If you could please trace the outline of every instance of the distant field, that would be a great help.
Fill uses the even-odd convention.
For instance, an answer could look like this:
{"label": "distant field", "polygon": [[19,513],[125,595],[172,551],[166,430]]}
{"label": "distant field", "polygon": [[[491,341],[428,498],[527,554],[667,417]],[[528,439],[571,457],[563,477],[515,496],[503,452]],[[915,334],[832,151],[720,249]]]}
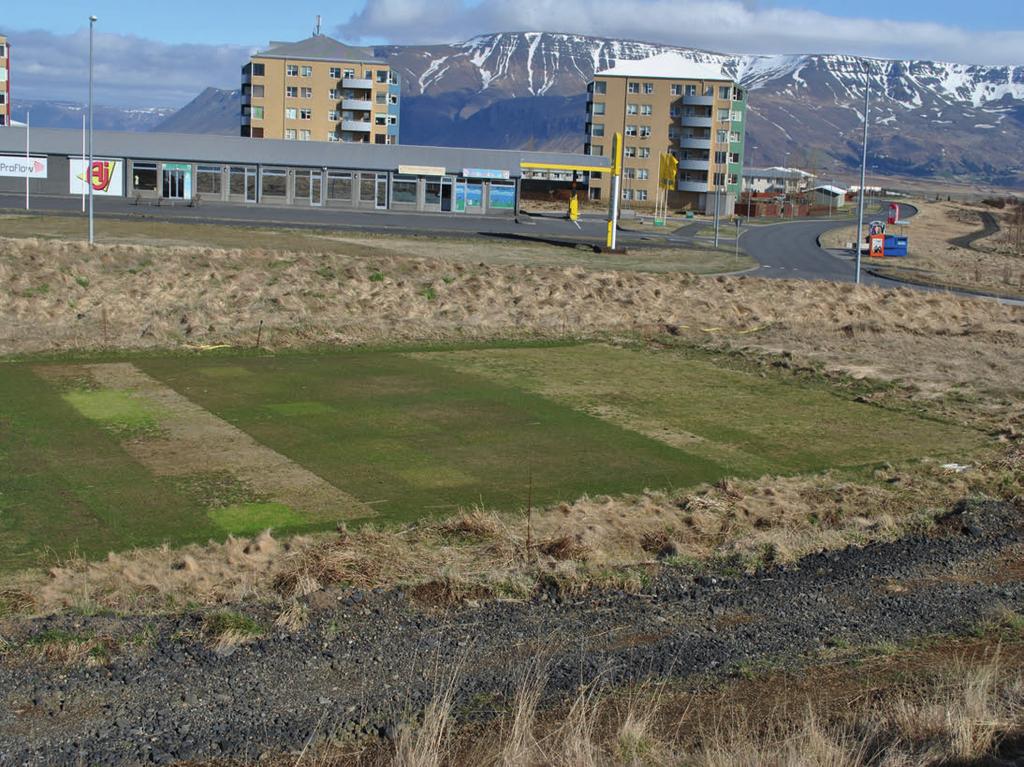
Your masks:
{"label": "distant field", "polygon": [[587,495],[695,485],[724,477],[796,472],[947,453],[961,457],[983,439],[975,432],[851,402],[817,387],[785,383],[719,367],[704,356],[634,351],[589,344],[584,346],[330,352],[259,356],[231,354],[133,357],[126,361],[0,364],[0,570],[28,566],[44,554],[102,556],[109,550],[246,535],[270,526],[284,533],[332,528],[340,521],[405,521],[477,504],[508,511]]}

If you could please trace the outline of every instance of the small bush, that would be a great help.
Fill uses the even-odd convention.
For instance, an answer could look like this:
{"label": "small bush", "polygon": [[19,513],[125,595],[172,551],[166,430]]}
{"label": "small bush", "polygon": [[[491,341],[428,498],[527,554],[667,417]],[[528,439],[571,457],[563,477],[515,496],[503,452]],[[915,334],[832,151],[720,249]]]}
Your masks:
{"label": "small bush", "polygon": [[372,282],[384,282],[384,274],[380,271],[376,271],[370,274],[369,280]]}

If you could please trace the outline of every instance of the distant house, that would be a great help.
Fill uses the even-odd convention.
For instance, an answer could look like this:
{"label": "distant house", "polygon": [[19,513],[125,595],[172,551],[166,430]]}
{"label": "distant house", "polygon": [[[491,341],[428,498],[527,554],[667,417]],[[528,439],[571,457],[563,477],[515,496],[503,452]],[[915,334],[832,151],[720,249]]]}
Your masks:
{"label": "distant house", "polygon": [[775,166],[764,168],[747,168],[743,170],[743,192],[758,194],[772,193],[783,194],[795,194],[806,190],[814,180],[815,176],[802,170]]}
{"label": "distant house", "polygon": [[811,201],[813,206],[840,208],[845,207],[846,195],[846,190],[833,185],[822,185],[814,187],[811,191]]}

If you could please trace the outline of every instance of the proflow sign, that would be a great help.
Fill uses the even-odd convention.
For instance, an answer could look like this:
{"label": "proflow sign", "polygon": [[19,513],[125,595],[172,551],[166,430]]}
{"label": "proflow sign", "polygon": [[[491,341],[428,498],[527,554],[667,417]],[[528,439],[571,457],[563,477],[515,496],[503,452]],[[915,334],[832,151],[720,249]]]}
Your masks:
{"label": "proflow sign", "polygon": [[12,177],[34,179],[47,179],[47,157],[24,157],[0,155],[0,177]]}

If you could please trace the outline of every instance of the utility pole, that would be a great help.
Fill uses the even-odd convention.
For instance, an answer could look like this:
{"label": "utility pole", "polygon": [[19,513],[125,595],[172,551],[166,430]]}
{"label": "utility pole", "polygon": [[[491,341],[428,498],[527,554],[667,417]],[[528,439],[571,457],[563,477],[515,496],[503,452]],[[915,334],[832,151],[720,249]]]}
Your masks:
{"label": "utility pole", "polygon": [[720,193],[719,174],[718,151],[716,151],[715,162],[715,172],[714,176],[715,196],[714,221],[714,245],[717,249],[719,245],[720,233]]}
{"label": "utility pole", "polygon": [[863,231],[866,188],[866,174],[867,152],[869,109],[870,81],[868,72],[865,81],[865,95],[863,121],[863,139],[862,162],[858,219],[858,226],[856,236],[856,265],[855,284],[861,284],[861,248]]}
{"label": "utility pole", "polygon": [[93,48],[94,26],[98,18],[92,14],[89,18],[90,24],[89,47],[89,73],[88,96],[88,119],[89,125],[88,134],[88,163],[86,171],[86,182],[88,186],[88,241],[90,245],[94,245],[94,217],[93,162]]}

